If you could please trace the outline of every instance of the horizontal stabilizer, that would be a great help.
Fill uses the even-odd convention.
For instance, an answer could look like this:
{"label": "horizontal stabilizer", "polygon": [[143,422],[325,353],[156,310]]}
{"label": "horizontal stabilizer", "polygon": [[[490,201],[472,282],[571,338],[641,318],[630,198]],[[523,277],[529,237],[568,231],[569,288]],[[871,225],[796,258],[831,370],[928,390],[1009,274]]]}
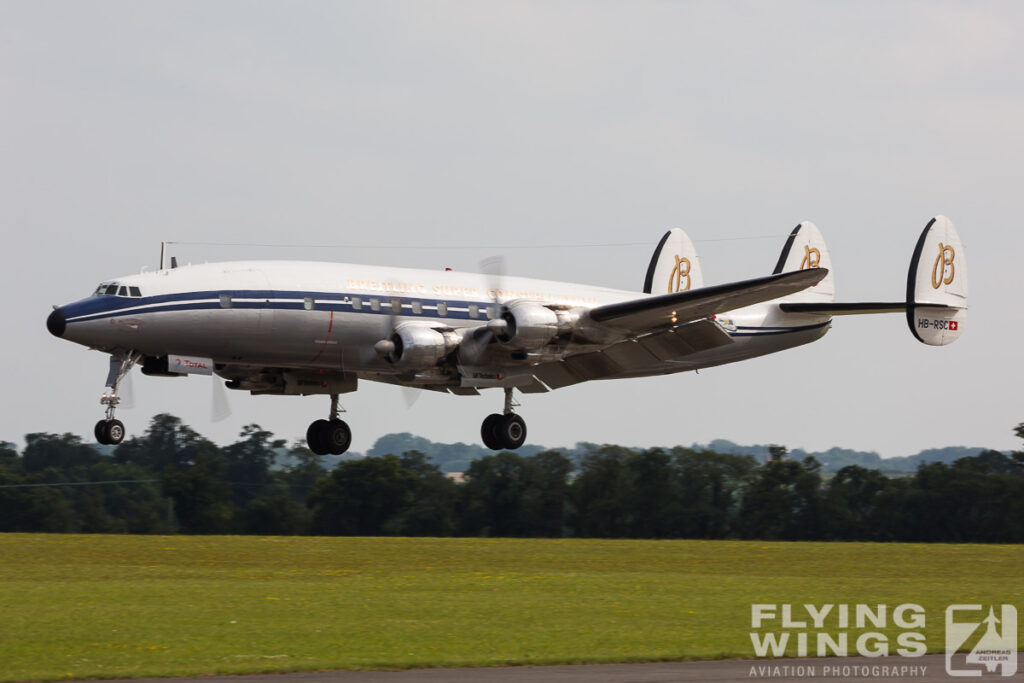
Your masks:
{"label": "horizontal stabilizer", "polygon": [[910,329],[917,340],[930,345],[947,345],[958,339],[966,319],[968,284],[966,259],[963,246],[951,221],[943,216],[937,216],[930,221],[918,240],[909,268],[906,300],[902,302],[873,302],[841,303],[806,301],[780,303],[780,308],[783,312],[830,316],[905,312]]}
{"label": "horizontal stabilizer", "polygon": [[793,313],[802,313],[824,315],[849,315],[903,312],[908,308],[905,302],[887,303],[876,302],[854,303],[807,303],[783,303],[779,306],[784,312]]}

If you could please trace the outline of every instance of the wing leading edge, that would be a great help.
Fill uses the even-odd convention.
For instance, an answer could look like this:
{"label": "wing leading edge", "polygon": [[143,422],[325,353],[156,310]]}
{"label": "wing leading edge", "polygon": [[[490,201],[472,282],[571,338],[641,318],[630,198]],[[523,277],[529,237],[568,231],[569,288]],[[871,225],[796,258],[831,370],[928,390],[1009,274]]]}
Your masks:
{"label": "wing leading edge", "polygon": [[716,314],[772,300],[798,292],[815,285],[827,276],[828,269],[814,268],[698,289],[642,298],[593,308],[585,314],[586,322],[638,335],[671,328]]}

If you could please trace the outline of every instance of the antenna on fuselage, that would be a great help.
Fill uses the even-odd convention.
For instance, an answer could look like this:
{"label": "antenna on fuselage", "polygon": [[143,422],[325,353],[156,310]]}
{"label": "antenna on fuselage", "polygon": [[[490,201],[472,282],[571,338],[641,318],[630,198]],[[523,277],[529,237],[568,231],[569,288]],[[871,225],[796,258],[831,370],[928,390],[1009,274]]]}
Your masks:
{"label": "antenna on fuselage", "polygon": [[159,267],[160,271],[165,269],[165,262],[166,242],[161,240],[160,256]]}

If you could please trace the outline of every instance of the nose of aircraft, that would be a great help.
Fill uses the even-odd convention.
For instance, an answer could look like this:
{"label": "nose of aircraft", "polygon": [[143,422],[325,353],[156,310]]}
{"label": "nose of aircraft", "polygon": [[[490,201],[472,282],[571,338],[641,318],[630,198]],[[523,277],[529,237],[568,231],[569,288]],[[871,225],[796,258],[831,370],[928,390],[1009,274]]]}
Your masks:
{"label": "nose of aircraft", "polygon": [[58,307],[51,312],[46,321],[47,328],[55,337],[62,337],[66,328],[66,318],[62,309]]}

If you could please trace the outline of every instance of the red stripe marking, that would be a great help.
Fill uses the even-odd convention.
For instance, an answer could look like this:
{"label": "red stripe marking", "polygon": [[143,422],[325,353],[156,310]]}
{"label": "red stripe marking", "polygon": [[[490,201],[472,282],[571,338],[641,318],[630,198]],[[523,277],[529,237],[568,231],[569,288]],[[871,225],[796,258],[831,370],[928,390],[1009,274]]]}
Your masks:
{"label": "red stripe marking", "polygon": [[328,345],[333,327],[333,309],[330,313],[329,325],[326,336],[321,348],[311,362],[314,362],[318,360]]}

